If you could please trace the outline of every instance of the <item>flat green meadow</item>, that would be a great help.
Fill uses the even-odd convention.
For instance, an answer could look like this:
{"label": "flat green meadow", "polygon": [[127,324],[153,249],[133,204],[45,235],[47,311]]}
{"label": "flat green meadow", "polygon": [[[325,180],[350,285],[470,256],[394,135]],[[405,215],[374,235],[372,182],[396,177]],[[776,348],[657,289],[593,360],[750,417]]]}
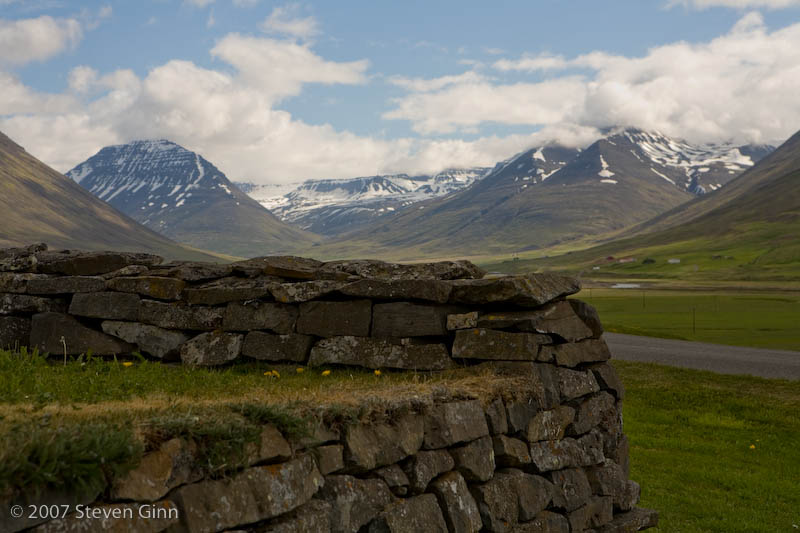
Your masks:
{"label": "flat green meadow", "polygon": [[597,309],[606,330],[612,332],[689,340],[713,343],[800,351],[800,292],[759,292],[728,290],[714,291],[647,289],[616,289],[592,288],[582,290],[576,297],[591,304]]}
{"label": "flat green meadow", "polygon": [[800,409],[800,382],[715,374],[710,372],[673,368],[654,364],[613,361],[628,389],[623,409],[625,431],[630,441],[631,477],[642,485],[641,506],[659,509],[661,526],[655,531],[689,533],[711,532],[728,533],[795,531],[800,527],[800,419],[797,414]]}

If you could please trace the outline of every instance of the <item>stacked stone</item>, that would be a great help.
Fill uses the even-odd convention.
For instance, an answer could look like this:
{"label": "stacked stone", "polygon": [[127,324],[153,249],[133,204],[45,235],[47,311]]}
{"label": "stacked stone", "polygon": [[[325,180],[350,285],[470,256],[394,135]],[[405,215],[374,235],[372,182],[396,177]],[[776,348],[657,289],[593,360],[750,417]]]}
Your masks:
{"label": "stacked stone", "polygon": [[562,299],[580,288],[572,278],[550,275],[484,278],[484,272],[465,261],[410,265],[401,265],[372,261],[323,262],[297,257],[263,257],[224,265],[196,263],[161,264],[159,256],[129,253],[50,251],[40,246],[0,251],[0,347],[28,346],[53,354],[127,355],[136,352],[158,359],[178,359],[190,365],[221,365],[241,358],[314,365],[334,364],[378,368],[439,370],[486,361],[541,361],[571,367],[582,363],[608,360],[609,354],[600,337],[599,320],[585,304]]}
{"label": "stacked stone", "polygon": [[[145,521],[135,527],[139,531],[228,531],[238,528],[259,532],[322,531],[416,532],[420,531],[627,532],[654,526],[657,513],[636,508],[640,487],[628,478],[628,442],[622,431],[621,404],[625,392],[611,364],[597,314],[586,303],[564,298],[580,289],[574,279],[544,274],[492,278],[466,261],[402,265],[373,261],[321,262],[297,257],[264,257],[224,265],[191,263],[163,264],[157,256],[124,253],[51,251],[36,247],[0,251],[0,345],[29,345],[53,354],[123,354],[137,352],[166,360],[174,358],[192,365],[220,365],[242,358],[315,365],[338,365],[435,371],[462,365],[490,366],[497,372],[526,378],[527,391],[509,391],[508,397],[461,401],[433,398],[422,406],[410,405],[390,422],[354,424],[340,431],[319,426],[314,443],[289,443],[274,426],[265,426],[260,444],[252,446],[250,467],[226,480],[202,479],[193,462],[194,444],[175,439],[145,457],[138,468],[115,484],[97,504],[117,508],[178,509],[177,517]],[[92,530],[75,515],[38,526],[39,532]],[[36,524],[4,520],[0,508],[0,526],[23,528]],[[97,494],[86,494],[83,503],[97,500]]]}
{"label": "stacked stone", "polygon": [[[401,405],[390,421],[355,423],[338,430],[316,422],[312,437],[290,443],[272,424],[264,427],[259,441],[248,446],[249,467],[226,479],[203,479],[196,460],[197,448],[193,442],[175,438],[145,456],[138,467],[103,491],[107,496],[88,505],[113,516],[116,508],[119,519],[104,519],[102,530],[151,532],[168,531],[208,532],[233,531],[260,533],[391,532],[395,533],[528,532],[631,532],[657,525],[657,513],[636,507],[640,486],[627,478],[627,463],[618,405],[624,394],[611,366],[604,363],[580,370],[556,368],[546,363],[530,363],[527,376],[534,385],[512,399],[455,400],[450,397],[417,399],[414,404]],[[38,525],[32,531],[38,533],[98,531],[99,521],[75,514]],[[124,509],[143,510],[151,519],[131,522]],[[36,524],[9,519],[4,530],[17,531]],[[71,504],[88,503],[98,496],[94,492]]]}

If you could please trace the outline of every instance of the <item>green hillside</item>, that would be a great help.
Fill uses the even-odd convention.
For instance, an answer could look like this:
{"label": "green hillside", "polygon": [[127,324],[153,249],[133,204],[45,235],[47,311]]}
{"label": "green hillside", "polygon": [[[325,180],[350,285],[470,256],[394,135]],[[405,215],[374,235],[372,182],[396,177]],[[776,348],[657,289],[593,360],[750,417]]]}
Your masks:
{"label": "green hillside", "polygon": [[[495,263],[490,268],[511,272],[542,269],[550,269],[583,272],[584,276],[594,278],[619,278],[709,280],[751,280],[796,281],[800,272],[800,132],[762,161],[721,190],[684,205],[628,231],[629,236],[598,246],[555,257]],[[634,257],[636,262],[618,263],[622,257]]]}

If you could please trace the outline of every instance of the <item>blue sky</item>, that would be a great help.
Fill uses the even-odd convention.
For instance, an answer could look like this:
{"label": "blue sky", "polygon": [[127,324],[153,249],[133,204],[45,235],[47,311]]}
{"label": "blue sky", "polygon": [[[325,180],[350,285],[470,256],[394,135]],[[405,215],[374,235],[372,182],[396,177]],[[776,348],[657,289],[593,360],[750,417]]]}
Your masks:
{"label": "blue sky", "polygon": [[618,125],[639,126],[702,142],[778,142],[800,128],[800,0],[593,0],[385,2],[365,1],[275,3],[267,0],[163,0],[76,2],[52,0],[0,0],[0,129],[58,170],[66,171],[106,145],[152,137],[169,138],[203,154],[232,178],[270,183],[394,172],[430,172],[449,166],[490,165],[536,143],[551,142],[583,146],[597,137],[600,128]]}

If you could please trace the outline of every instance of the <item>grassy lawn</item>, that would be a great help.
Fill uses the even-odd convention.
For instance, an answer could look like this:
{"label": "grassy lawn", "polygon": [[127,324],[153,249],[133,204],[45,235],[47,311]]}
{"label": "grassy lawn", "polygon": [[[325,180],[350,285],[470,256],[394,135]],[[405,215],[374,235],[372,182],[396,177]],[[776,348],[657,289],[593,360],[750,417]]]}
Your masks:
{"label": "grassy lawn", "polygon": [[631,477],[643,485],[641,505],[658,509],[661,515],[659,532],[713,532],[728,533],[794,531],[800,526],[800,420],[796,415],[800,407],[800,382],[722,375],[706,372],[650,364],[615,361],[627,389],[624,411],[625,431],[630,439]]}
{"label": "grassy lawn", "polygon": [[595,288],[582,290],[576,297],[590,303],[596,307],[607,331],[734,345],[793,350],[800,351],[800,292],[762,293],[739,291],[694,291],[615,289],[603,289]]}

